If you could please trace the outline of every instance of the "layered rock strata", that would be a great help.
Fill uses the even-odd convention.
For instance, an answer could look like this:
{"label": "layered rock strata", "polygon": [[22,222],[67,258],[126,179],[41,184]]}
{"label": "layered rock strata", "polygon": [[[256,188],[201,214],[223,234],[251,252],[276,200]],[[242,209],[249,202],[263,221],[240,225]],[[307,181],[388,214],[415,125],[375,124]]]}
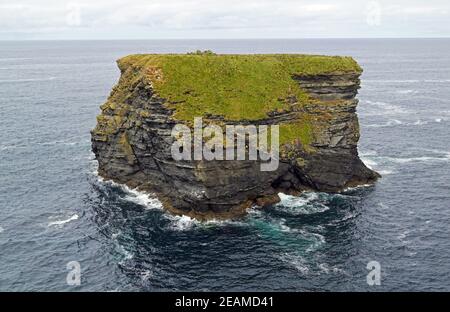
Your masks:
{"label": "layered rock strata", "polygon": [[[276,99],[283,105],[274,109],[268,108],[265,114],[256,118],[252,115],[237,118],[233,113],[222,113],[216,109],[206,110],[198,117],[203,117],[204,124],[280,125],[280,161],[277,171],[260,171],[260,161],[241,160],[229,161],[211,160],[174,161],[170,152],[174,139],[170,134],[175,125],[181,123],[192,126],[192,120],[179,112],[186,112],[190,108],[179,105],[190,105],[190,95],[202,100],[199,90],[186,87],[181,100],[176,101],[167,86],[172,83],[179,89],[184,79],[169,73],[173,59],[169,57],[162,63],[151,58],[143,62],[140,55],[119,60],[121,77],[97,119],[97,126],[92,132],[92,147],[99,164],[98,172],[102,177],[145,191],[155,193],[167,209],[175,213],[188,215],[199,219],[230,218],[244,215],[246,209],[255,203],[262,206],[279,202],[278,193],[297,194],[305,190],[336,192],[350,186],[372,183],[380,176],[365,166],[358,156],[359,127],[356,112],[358,101],[355,97],[360,84],[359,78],[361,71],[358,65],[354,68],[314,70],[289,69],[289,64],[282,59],[282,69],[287,71],[289,78],[297,90],[291,92],[292,85],[287,86],[286,95]],[[187,56],[187,65],[193,57],[196,62],[211,62],[212,66],[223,56]],[[233,82],[242,73],[237,66],[223,70]],[[210,70],[195,72],[198,66],[186,69],[192,71],[192,75],[210,75]],[[266,56],[261,62],[278,61],[280,56]],[[205,80],[223,79],[212,74]],[[323,62],[334,62],[334,59],[323,58]],[[227,99],[234,90],[230,88],[227,92]],[[231,66],[228,60],[220,66]],[[301,67],[308,63],[302,59]],[[184,59],[175,59],[182,64]]]}

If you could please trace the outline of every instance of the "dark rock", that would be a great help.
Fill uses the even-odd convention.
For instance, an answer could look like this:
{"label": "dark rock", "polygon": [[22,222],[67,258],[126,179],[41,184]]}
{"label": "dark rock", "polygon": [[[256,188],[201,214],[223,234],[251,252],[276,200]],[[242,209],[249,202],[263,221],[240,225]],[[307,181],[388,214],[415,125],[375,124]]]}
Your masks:
{"label": "dark rock", "polygon": [[[359,73],[334,73],[336,74],[292,77],[315,99],[301,108],[301,112],[314,121],[314,139],[309,150],[298,141],[284,146],[278,170],[271,172],[261,172],[259,161],[174,161],[171,156],[170,148],[174,140],[171,136],[171,130],[176,123],[172,116],[172,112],[164,105],[165,101],[154,94],[152,88],[144,84],[138,84],[129,88],[129,95],[124,103],[126,108],[118,110],[110,105],[103,108],[96,127],[92,132],[92,147],[99,164],[99,174],[108,179],[157,194],[167,209],[178,214],[184,214],[201,219],[220,218],[230,218],[242,215],[248,207],[255,203],[264,206],[279,201],[278,192],[296,194],[304,190],[336,192],[353,185],[372,183],[380,176],[365,166],[358,156],[357,147],[359,136],[359,126],[355,110],[358,102],[355,98],[359,85]],[[295,118],[292,112],[273,113],[266,119],[251,123],[264,124],[274,124]],[[250,123],[244,120],[240,122],[228,122],[220,116],[207,115],[205,119],[219,119],[229,124],[236,123]],[[295,103],[294,98],[283,99]]]}

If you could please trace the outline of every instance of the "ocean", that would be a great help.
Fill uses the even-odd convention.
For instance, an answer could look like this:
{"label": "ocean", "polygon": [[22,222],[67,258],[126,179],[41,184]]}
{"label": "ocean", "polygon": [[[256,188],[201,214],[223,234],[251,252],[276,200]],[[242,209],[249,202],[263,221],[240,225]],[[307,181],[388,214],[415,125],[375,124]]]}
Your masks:
{"label": "ocean", "polygon": [[[450,39],[312,39],[308,40],[176,40],[140,41],[0,41],[0,253],[0,291],[162,291],[166,290],[231,291],[450,291]],[[90,147],[90,130],[94,127],[99,109],[120,75],[114,60],[132,53],[183,53],[199,49],[212,50],[218,53],[306,53],[353,56],[364,69],[358,109],[361,131],[359,152],[364,162],[383,176],[376,185],[354,188],[338,194],[306,193],[298,197],[282,195],[282,202],[266,210],[252,209],[243,220],[201,223],[186,217],[176,217],[165,212],[155,198],[100,179],[96,173],[97,165]],[[378,261],[381,269],[380,285],[368,285],[367,279],[369,261]],[[69,261],[77,261],[81,268],[81,285],[67,284]]]}

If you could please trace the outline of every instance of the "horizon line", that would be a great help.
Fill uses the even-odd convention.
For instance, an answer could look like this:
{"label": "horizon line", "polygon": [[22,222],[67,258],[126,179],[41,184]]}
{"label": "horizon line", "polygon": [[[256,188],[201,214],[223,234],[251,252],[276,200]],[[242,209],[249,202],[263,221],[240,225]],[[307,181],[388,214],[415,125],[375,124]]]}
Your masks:
{"label": "horizon line", "polygon": [[178,38],[138,38],[134,39],[126,38],[114,38],[108,39],[90,38],[80,39],[82,38],[72,39],[41,39],[37,38],[25,39],[0,39],[0,41],[5,42],[7,41],[12,42],[35,41],[165,41],[176,40],[180,41],[199,40],[267,40],[362,40],[360,39],[371,40],[388,39],[393,40],[416,39],[450,39],[450,36],[440,36],[438,37],[310,37],[288,38],[275,38],[271,37],[265,38],[257,38],[253,37],[243,38]]}

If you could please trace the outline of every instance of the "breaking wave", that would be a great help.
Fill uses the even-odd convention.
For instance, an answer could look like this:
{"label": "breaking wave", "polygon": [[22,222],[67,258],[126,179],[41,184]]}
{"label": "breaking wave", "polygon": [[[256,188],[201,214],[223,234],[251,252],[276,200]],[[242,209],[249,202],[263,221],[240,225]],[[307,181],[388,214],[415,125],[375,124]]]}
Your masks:
{"label": "breaking wave", "polygon": [[65,224],[78,219],[80,217],[76,214],[75,214],[70,217],[66,219],[53,221],[49,222],[48,225],[49,227],[54,226],[63,226]]}
{"label": "breaking wave", "polygon": [[385,127],[389,127],[397,125],[402,125],[403,123],[402,121],[395,119],[393,119],[386,122],[387,123],[379,124],[370,124],[365,126],[365,127],[372,128]]}
{"label": "breaking wave", "polygon": [[363,151],[359,151],[359,155],[362,156],[374,156],[378,154],[377,151],[371,150],[367,150]]}
{"label": "breaking wave", "polygon": [[12,83],[29,82],[36,82],[47,81],[51,81],[56,79],[56,77],[46,77],[44,78],[33,78],[15,79],[6,79],[0,80],[0,83]]}
{"label": "breaking wave", "polygon": [[171,221],[170,222],[168,226],[169,229],[175,231],[181,231],[190,230],[196,226],[200,225],[201,222],[195,219],[188,216],[176,216],[168,213],[164,216]]}
{"label": "breaking wave", "polygon": [[400,106],[380,101],[374,101],[366,100],[361,102],[369,105],[364,105],[362,109],[369,109],[369,111],[362,110],[362,114],[369,116],[377,116],[392,115],[405,114],[409,114],[412,112]]}
{"label": "breaking wave", "polygon": [[12,57],[9,57],[5,58],[0,58],[0,62],[7,61],[11,61],[26,60],[31,60],[31,58],[22,58]]}
{"label": "breaking wave", "polygon": [[447,154],[447,155],[440,157],[427,156],[415,157],[406,157],[404,158],[398,157],[380,156],[379,159],[380,159],[399,164],[413,163],[420,162],[446,162],[450,161],[450,154]]}
{"label": "breaking wave", "polygon": [[434,122],[436,123],[440,123],[445,120],[448,120],[445,118],[436,118],[432,120],[423,120],[419,119],[413,122],[403,122],[397,119],[392,119],[384,123],[380,124],[371,124],[364,126],[370,128],[389,127],[401,125],[408,126],[420,126],[429,124]]}
{"label": "breaking wave", "polygon": [[396,93],[401,94],[416,94],[420,92],[416,90],[407,89],[409,90],[397,90]]}
{"label": "breaking wave", "polygon": [[134,254],[128,250],[116,240],[115,243],[116,251],[120,254],[122,258],[117,264],[124,265],[125,262],[134,258]]}
{"label": "breaking wave", "polygon": [[301,256],[297,254],[293,253],[289,253],[285,252],[277,256],[280,260],[292,266],[293,267],[302,274],[305,275],[309,274],[310,270],[310,268],[308,265],[307,261]]}
{"label": "breaking wave", "polygon": [[320,263],[318,266],[318,267],[321,271],[322,272],[326,274],[333,273],[339,273],[347,275],[347,273],[346,271],[342,269],[337,267],[331,266],[329,264],[325,263]]}
{"label": "breaking wave", "polygon": [[286,263],[297,270],[297,271],[303,275],[319,275],[323,273],[325,274],[329,274],[333,273],[338,274],[349,275],[346,271],[338,267],[330,265],[327,263],[321,263],[311,262],[307,260],[304,256],[291,252],[285,252],[278,255],[277,258]]}
{"label": "breaking wave", "polygon": [[124,184],[120,184],[110,180],[106,180],[98,174],[97,167],[94,167],[91,173],[97,177],[97,181],[104,184],[120,188],[125,194],[125,196],[120,198],[126,201],[132,202],[148,209],[156,209],[160,210],[163,209],[162,203],[152,194],[137,190],[138,189],[132,189],[125,185]]}
{"label": "breaking wave", "polygon": [[427,79],[423,80],[417,79],[404,79],[394,80],[396,79],[391,80],[371,79],[365,79],[364,82],[375,83],[404,83],[408,84],[421,83],[446,83],[450,82],[450,79]]}
{"label": "breaking wave", "polygon": [[278,194],[281,200],[275,207],[280,210],[286,211],[292,214],[296,215],[320,213],[329,210],[329,207],[323,204],[318,201],[319,197],[318,193],[312,192],[302,193],[300,196],[294,196],[288,195],[281,193]]}
{"label": "breaking wave", "polygon": [[373,170],[378,164],[373,160],[368,158],[362,157],[360,157],[363,162],[368,168]]}
{"label": "breaking wave", "polygon": [[134,189],[130,189],[130,188],[124,185],[121,185],[121,187],[127,194],[123,199],[134,203],[143,206],[148,209],[162,209],[163,207],[161,202],[155,197],[149,194]]}

